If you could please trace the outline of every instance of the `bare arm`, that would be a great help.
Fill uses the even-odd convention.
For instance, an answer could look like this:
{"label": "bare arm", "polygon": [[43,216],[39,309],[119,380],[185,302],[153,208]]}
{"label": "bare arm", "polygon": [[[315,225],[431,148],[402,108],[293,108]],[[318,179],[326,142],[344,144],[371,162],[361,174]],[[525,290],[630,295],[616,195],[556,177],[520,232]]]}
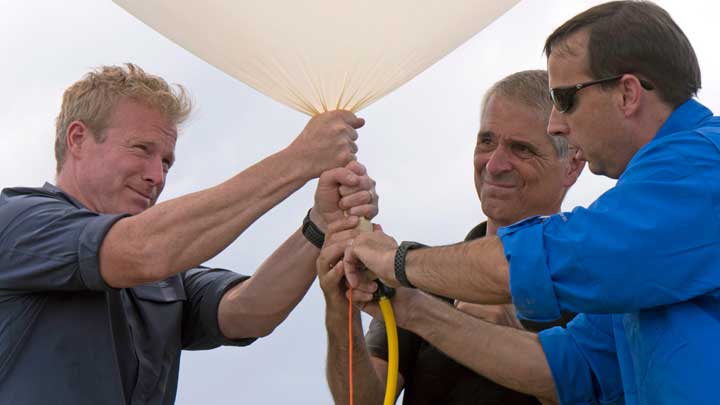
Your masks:
{"label": "bare arm", "polygon": [[[345,296],[345,286],[343,276],[343,263],[338,261],[342,256],[348,239],[354,234],[345,232],[339,234],[326,244],[317,263],[317,271],[326,301],[326,325],[328,336],[328,349],[326,375],[335,404],[349,404],[348,361],[348,302]],[[353,307],[353,363],[354,403],[361,405],[377,405],[383,402],[387,377],[387,361],[370,356],[364,339],[359,311]],[[398,393],[402,390],[403,384],[402,376],[398,377]]]}
{"label": "bare arm", "polygon": [[219,253],[258,218],[324,170],[343,166],[354,158],[356,133],[354,129],[362,126],[363,122],[350,113],[337,111],[315,117],[289,147],[261,161],[218,186],[159,204],[138,215],[118,221],[107,234],[100,250],[100,269],[105,282],[114,287],[127,287],[161,279],[196,266]]}
{"label": "bare arm", "polygon": [[223,297],[218,308],[218,320],[220,329],[224,336],[231,339],[266,336],[272,332],[289,314],[305,295],[315,278],[314,262],[319,250],[307,241],[298,229],[262,264],[250,278],[229,290]]}
{"label": "bare arm", "polygon": [[[301,230],[297,230],[265,261],[250,279],[233,288],[224,295],[220,303],[218,312],[219,326],[224,335],[230,338],[255,337],[268,335],[285,319],[307,292],[317,274],[315,265],[320,249],[310,243],[302,234]],[[327,171],[321,175],[315,197],[315,204],[310,213],[311,219],[325,232],[325,224],[340,219],[350,229],[358,223],[357,215],[372,219],[378,212],[374,181],[368,177],[364,167],[354,160],[344,168],[338,168]],[[356,215],[345,217],[341,208]]]}
{"label": "bare arm", "polygon": [[[353,367],[354,403],[360,405],[374,405],[383,403],[387,378],[387,362],[371,356],[365,344],[359,312],[355,308],[353,318]],[[344,305],[337,305],[341,308],[334,308],[326,307],[326,326],[328,333],[328,346],[326,376],[335,404],[349,404],[348,355],[348,347],[347,300]],[[398,394],[402,388],[402,377],[399,377],[398,386]]]}
{"label": "bare arm", "polygon": [[[469,302],[485,304],[503,304],[512,303],[509,288],[509,268],[500,239],[494,236],[490,236],[476,240],[448,246],[408,250],[405,263],[405,273],[408,279],[415,287],[435,294]],[[395,276],[394,259],[398,244],[391,238],[380,231],[359,235],[345,255],[347,279],[352,286],[368,288],[370,280],[360,262],[389,286],[396,287],[400,285]]]}
{"label": "bare arm", "polygon": [[[547,403],[556,403],[558,400],[552,375],[543,350],[536,334],[512,327],[493,324],[467,314],[433,297],[419,291],[405,288],[399,288],[393,302],[398,325],[417,334],[435,347],[463,365],[505,387],[537,397]],[[375,316],[380,316],[376,305],[367,305],[368,312]]]}

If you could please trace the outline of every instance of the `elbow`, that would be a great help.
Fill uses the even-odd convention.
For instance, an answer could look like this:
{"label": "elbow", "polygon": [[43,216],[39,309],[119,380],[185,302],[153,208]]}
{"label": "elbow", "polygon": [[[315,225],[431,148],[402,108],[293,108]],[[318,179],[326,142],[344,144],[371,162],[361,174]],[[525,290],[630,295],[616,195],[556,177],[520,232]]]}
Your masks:
{"label": "elbow", "polygon": [[232,322],[228,321],[226,322],[220,322],[220,330],[224,337],[231,340],[235,340],[247,338],[260,338],[268,336],[275,330],[279,323],[269,323],[265,324],[256,322],[241,326],[243,322]]}
{"label": "elbow", "polygon": [[560,403],[556,388],[551,376],[551,383],[547,385],[544,389],[539,390],[536,397],[541,404],[546,405],[557,405]]}
{"label": "elbow", "polygon": [[254,337],[265,337],[270,335],[276,329],[279,324],[275,323],[273,324],[263,325],[257,328],[254,332]]}
{"label": "elbow", "polygon": [[222,334],[229,339],[252,338],[258,338],[270,335],[280,324],[285,319],[288,314],[283,311],[263,311],[263,304],[247,297],[247,282],[243,282],[226,293],[221,300],[218,307],[218,325]]}

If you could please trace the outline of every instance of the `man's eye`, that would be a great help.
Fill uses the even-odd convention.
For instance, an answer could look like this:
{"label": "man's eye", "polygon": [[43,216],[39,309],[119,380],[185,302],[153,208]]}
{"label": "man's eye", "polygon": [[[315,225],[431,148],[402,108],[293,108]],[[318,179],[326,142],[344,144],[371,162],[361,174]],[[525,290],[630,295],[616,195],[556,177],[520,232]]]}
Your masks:
{"label": "man's eye", "polygon": [[148,151],[148,147],[146,145],[140,144],[136,144],[138,145],[134,145],[135,148],[140,150],[146,152]]}
{"label": "man's eye", "polygon": [[515,144],[514,146],[513,144],[513,149],[518,155],[523,156],[530,156],[534,155],[534,150],[530,147],[526,145],[520,144]]}
{"label": "man's eye", "polygon": [[482,150],[488,150],[493,148],[495,144],[495,140],[490,136],[486,135],[482,135],[478,137],[477,141],[476,148]]}

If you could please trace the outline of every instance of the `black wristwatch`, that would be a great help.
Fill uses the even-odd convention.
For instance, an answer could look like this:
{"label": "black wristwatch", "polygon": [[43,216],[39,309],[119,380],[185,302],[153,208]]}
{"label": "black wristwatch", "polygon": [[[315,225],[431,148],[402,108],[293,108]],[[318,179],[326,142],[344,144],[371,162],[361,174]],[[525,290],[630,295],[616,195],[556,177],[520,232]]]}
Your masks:
{"label": "black wristwatch", "polygon": [[303,220],[302,231],[303,234],[307,240],[318,248],[321,249],[324,243],[325,235],[310,218],[310,209],[307,214]]}
{"label": "black wristwatch", "polygon": [[394,262],[394,271],[395,277],[400,284],[405,287],[411,288],[415,288],[415,286],[411,284],[407,278],[405,271],[405,263],[406,255],[408,251],[414,249],[427,247],[427,246],[416,242],[408,241],[403,241],[398,248],[395,255]]}

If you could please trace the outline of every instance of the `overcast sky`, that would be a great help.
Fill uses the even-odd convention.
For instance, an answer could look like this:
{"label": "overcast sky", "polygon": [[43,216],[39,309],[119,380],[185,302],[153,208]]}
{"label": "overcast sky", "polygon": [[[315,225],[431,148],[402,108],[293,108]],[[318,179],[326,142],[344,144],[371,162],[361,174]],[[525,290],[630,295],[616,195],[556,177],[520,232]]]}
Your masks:
{"label": "overcast sky", "polygon": [[[133,62],[171,82],[184,84],[191,92],[198,107],[177,145],[177,162],[170,175],[163,200],[217,184],[269,154],[286,146],[303,127],[307,117],[270,99],[203,62],[139,22],[109,0],[23,1],[0,0],[0,77],[2,92],[0,99],[0,187],[41,185],[46,181],[54,181],[54,120],[59,110],[63,90],[95,65]],[[598,1],[524,0],[490,26],[409,83],[360,113],[368,122],[360,132],[360,157],[378,183],[382,211],[376,221],[398,240],[415,240],[430,244],[444,244],[459,241],[471,227],[483,219],[472,182],[472,153],[479,120],[478,111],[483,91],[495,81],[514,71],[546,67],[541,52],[545,37],[560,23]],[[324,376],[325,342],[323,298],[316,282],[302,303],[274,333],[248,347],[183,353],[177,404],[331,404]],[[208,264],[250,274],[299,224],[312,202],[313,182],[265,215],[232,245]],[[717,7],[712,1],[659,1],[674,17],[694,45],[703,71],[703,87],[699,99],[712,109],[720,110],[720,60],[717,56]],[[615,182],[585,172],[566,200],[565,209],[588,204]]]}

